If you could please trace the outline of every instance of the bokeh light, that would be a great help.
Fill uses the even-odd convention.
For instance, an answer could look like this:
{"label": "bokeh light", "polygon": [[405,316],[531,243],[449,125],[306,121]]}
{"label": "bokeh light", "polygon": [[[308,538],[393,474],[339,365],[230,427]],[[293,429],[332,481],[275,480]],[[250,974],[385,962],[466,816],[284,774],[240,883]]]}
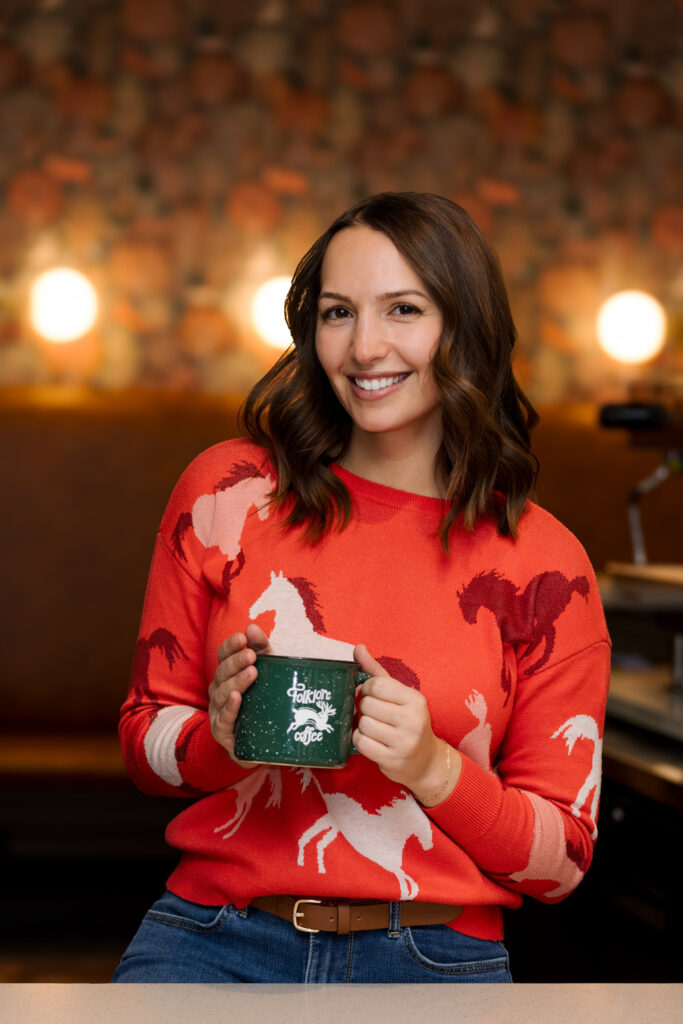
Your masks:
{"label": "bokeh light", "polygon": [[290,277],[285,276],[278,276],[268,280],[258,288],[253,297],[251,308],[252,322],[256,331],[264,341],[272,347],[284,350],[292,343],[291,335],[284,317],[284,302],[291,283]]}
{"label": "bokeh light", "polygon": [[630,364],[647,362],[660,352],[664,344],[666,325],[666,318],[662,305],[652,296],[642,291],[630,290],[617,293],[608,299],[599,310],[597,321],[597,331],[599,343],[605,352],[619,362]]}
{"label": "bokeh light", "polygon": [[35,330],[49,341],[59,343],[74,341],[87,333],[96,322],[99,306],[97,294],[91,282],[82,273],[70,268],[54,268],[39,275],[34,282],[30,294],[30,320]]}

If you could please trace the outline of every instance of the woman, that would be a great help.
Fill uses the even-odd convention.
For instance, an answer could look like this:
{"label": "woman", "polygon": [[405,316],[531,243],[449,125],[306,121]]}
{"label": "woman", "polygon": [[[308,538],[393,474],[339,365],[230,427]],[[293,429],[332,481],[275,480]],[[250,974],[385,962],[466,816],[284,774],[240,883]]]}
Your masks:
{"label": "woman", "polygon": [[[516,334],[498,264],[465,210],[435,195],[387,193],[364,200],[337,219],[297,267],[285,308],[295,345],[251,392],[243,414],[248,439],[221,443],[199,457],[182,476],[166,511],[155,548],[131,690],[122,712],[121,735],[129,772],[144,791],[199,797],[168,826],[167,840],[183,852],[165,893],[148,914],[114,976],[119,981],[415,982],[510,981],[500,911],[519,906],[524,894],[552,902],[572,891],[589,866],[596,829],[602,726],[609,668],[609,643],[594,575],[582,547],[557,521],[529,500],[536,474],[528,436],[537,416],[514,380],[510,362]],[[355,757],[338,772],[239,763],[234,756],[233,729],[243,693],[255,680],[258,653],[319,656],[331,641],[372,677],[362,685]]]}

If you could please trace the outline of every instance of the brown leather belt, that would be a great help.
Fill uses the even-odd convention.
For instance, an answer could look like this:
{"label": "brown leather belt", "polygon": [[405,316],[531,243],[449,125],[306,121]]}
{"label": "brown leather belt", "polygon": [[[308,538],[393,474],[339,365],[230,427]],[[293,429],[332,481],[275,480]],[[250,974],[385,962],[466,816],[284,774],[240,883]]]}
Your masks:
{"label": "brown leather belt", "polygon": [[[322,900],[284,895],[270,895],[254,899],[249,905],[291,922],[297,930],[305,932],[335,932],[342,935],[355,931],[388,928],[391,918],[391,904],[387,902],[371,902],[339,900]],[[447,923],[454,920],[463,911],[460,906],[411,901],[402,901],[400,920],[401,926],[411,926]]]}

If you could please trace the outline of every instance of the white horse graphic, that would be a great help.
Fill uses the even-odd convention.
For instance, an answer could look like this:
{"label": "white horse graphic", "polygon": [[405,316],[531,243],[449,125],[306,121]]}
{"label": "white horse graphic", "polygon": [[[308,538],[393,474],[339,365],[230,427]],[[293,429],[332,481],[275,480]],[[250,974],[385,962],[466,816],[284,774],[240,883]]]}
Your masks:
{"label": "white horse graphic", "polygon": [[477,721],[477,725],[472,728],[463,738],[458,745],[458,749],[485,770],[491,770],[491,758],[490,754],[492,737],[492,727],[486,720],[488,709],[486,701],[483,695],[474,689],[465,702],[467,708]]}
{"label": "white horse graphic", "polygon": [[297,865],[304,866],[305,847],[317,836],[321,836],[317,844],[317,865],[319,874],[325,873],[324,854],[326,847],[340,835],[360,854],[396,876],[399,884],[401,900],[415,899],[419,891],[416,881],[407,874],[402,865],[405,844],[411,836],[415,836],[425,851],[434,847],[431,822],[408,792],[373,812],[366,811],[360,803],[343,793],[325,793],[309,770],[302,769],[303,791],[312,780],[326,805],[327,811],[303,833],[299,840]]}
{"label": "white horse graphic", "polygon": [[239,479],[225,489],[209,494],[201,495],[195,502],[192,509],[192,523],[196,536],[206,548],[217,545],[230,562],[237,558],[241,550],[240,541],[245,522],[250,509],[255,506],[259,520],[265,520],[269,513],[268,496],[273,487],[273,482],[269,476],[264,477],[252,475]]}
{"label": "white horse graphic", "polygon": [[271,583],[250,608],[249,614],[252,621],[262,612],[275,611],[275,619],[270,638],[271,647],[277,654],[285,656],[308,656],[318,658],[352,660],[354,644],[341,641],[324,635],[324,626],[313,586],[303,578],[289,578],[280,573],[271,572]]}
{"label": "white horse graphic", "polygon": [[[588,715],[576,715],[564,722],[550,738],[554,739],[560,736],[564,737],[570,756],[577,739],[590,739],[593,744],[593,751],[591,768],[583,783],[571,808],[575,817],[579,817],[581,810],[592,791],[593,795],[590,807],[590,817],[595,823],[601,786],[602,746],[602,740],[599,736],[598,727],[595,719]],[[597,825],[590,838],[597,839]]]}
{"label": "white horse graphic", "polygon": [[256,796],[267,781],[270,785],[271,793],[265,807],[279,807],[281,802],[282,786],[282,779],[280,770],[276,768],[260,768],[253,771],[234,786],[231,791],[236,794],[236,805],[235,810],[231,818],[223,824],[214,829],[215,833],[226,831],[222,839],[228,839],[238,830],[249,811]]}

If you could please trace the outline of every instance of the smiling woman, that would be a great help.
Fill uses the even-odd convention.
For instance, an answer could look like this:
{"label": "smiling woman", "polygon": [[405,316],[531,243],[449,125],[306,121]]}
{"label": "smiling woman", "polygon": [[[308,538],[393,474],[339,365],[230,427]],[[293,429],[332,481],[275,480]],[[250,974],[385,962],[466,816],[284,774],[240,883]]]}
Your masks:
{"label": "smiling woman", "polygon": [[[295,345],[251,391],[245,406],[244,422],[248,435],[271,450],[278,463],[277,505],[288,507],[288,522],[306,525],[308,535],[317,538],[336,522],[346,523],[351,513],[347,490],[327,468],[333,460],[343,465],[372,466],[370,479],[446,499],[439,535],[446,548],[452,525],[461,514],[468,529],[483,515],[495,513],[502,534],[514,535],[537,472],[528,434],[539,418],[513,376],[511,360],[517,336],[498,259],[466,211],[443,197],[420,193],[385,193],[365,199],[338,217],[301,260],[284,307]],[[390,437],[382,425],[390,426],[402,392],[420,396],[418,406],[424,411],[435,400],[433,415],[422,419],[422,440],[410,445],[412,467],[387,447],[408,438],[410,432]],[[329,375],[324,359],[344,346],[330,343],[337,333],[353,341],[352,362]],[[397,395],[375,391],[377,377],[397,376],[399,370],[409,377],[392,385]],[[389,359],[390,338],[406,338],[407,355],[419,361],[409,366],[399,350]],[[371,410],[360,403],[368,390],[383,400]],[[363,425],[355,420],[364,407]]]}
{"label": "smiling woman", "polygon": [[[410,264],[385,234],[362,225],[342,231],[331,240],[323,261],[316,334],[316,353],[337,398],[353,423],[348,448],[339,463],[352,472],[372,480],[433,497],[444,496],[444,483],[435,476],[435,460],[442,438],[440,397],[432,372],[432,359],[442,334],[443,324],[439,308]],[[402,465],[400,479],[395,474],[398,459]]]}
{"label": "smiling woman", "polygon": [[[536,416],[510,369],[515,332],[498,263],[465,210],[443,198],[417,194],[384,194],[366,199],[338,218],[298,264],[285,306],[293,344],[247,398],[242,422],[249,437],[216,445],[192,462],[174,490],[159,530],[128,699],[122,709],[121,736],[130,774],[146,792],[196,798],[170,825],[165,836],[184,855],[121,961],[115,981],[374,982],[509,982],[501,909],[518,907],[525,894],[553,903],[573,890],[589,866],[596,834],[601,738],[609,668],[609,644],[597,584],[584,550],[565,528],[529,499],[536,474],[528,435]],[[361,671],[353,756],[333,771],[319,767],[309,748],[324,731],[305,732],[307,754],[293,766],[245,762],[235,752],[237,722],[244,694],[259,681],[259,655],[352,660]],[[309,705],[295,705],[301,720],[318,721],[335,710],[312,690]],[[270,729],[277,715],[269,704],[262,728]]]}

